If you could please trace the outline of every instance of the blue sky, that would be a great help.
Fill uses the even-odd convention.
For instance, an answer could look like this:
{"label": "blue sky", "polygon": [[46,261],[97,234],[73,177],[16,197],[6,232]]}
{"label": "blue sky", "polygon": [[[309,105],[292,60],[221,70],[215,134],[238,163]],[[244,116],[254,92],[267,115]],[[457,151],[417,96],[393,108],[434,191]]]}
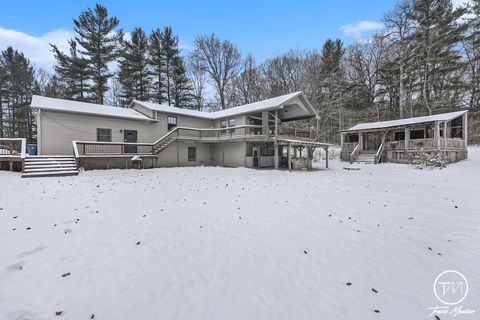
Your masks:
{"label": "blue sky", "polygon": [[[303,0],[291,1],[279,0],[209,1],[100,1],[109,8],[109,13],[118,17],[121,25],[127,33],[137,25],[148,31],[156,27],[170,25],[179,36],[182,47],[186,50],[193,46],[196,35],[215,33],[222,39],[228,39],[236,43],[244,54],[252,53],[259,62],[291,49],[304,48],[320,48],[327,38],[340,38],[346,43],[351,43],[356,38],[366,37],[378,28],[384,13],[393,7],[395,0],[381,0],[307,1]],[[58,0],[28,1],[3,1],[0,13],[0,50],[11,44],[25,52],[34,63],[50,68],[53,62],[48,45],[49,41],[66,48],[66,40],[72,36],[73,24],[71,20],[87,7],[93,7],[97,1],[62,1]]]}

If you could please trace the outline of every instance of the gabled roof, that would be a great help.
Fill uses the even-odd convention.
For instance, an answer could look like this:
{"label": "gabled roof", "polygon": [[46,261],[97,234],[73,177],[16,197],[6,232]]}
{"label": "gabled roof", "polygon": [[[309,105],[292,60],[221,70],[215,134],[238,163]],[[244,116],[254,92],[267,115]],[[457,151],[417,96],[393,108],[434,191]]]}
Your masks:
{"label": "gabled roof", "polygon": [[361,123],[354,126],[346,130],[340,130],[344,132],[351,131],[361,131],[378,129],[394,127],[410,125],[422,123],[434,122],[441,121],[450,121],[463,115],[469,111],[465,110],[461,111],[432,115],[428,116],[424,116],[409,118],[395,120],[385,121],[366,123]]}
{"label": "gabled roof", "polygon": [[91,115],[97,115],[116,118],[123,118],[137,120],[156,121],[131,108],[125,108],[106,106],[97,104],[61,99],[47,97],[34,95],[31,102],[30,107],[39,109],[70,113],[75,113]]}
{"label": "gabled roof", "polygon": [[153,110],[168,113],[202,118],[211,120],[235,116],[254,112],[258,112],[277,109],[287,104],[296,98],[299,98],[308,110],[307,110],[312,116],[316,116],[316,113],[313,107],[301,91],[297,92],[272,98],[231,108],[213,112],[208,112],[178,108],[162,104],[134,100],[131,105],[132,108],[136,104],[147,108]]}

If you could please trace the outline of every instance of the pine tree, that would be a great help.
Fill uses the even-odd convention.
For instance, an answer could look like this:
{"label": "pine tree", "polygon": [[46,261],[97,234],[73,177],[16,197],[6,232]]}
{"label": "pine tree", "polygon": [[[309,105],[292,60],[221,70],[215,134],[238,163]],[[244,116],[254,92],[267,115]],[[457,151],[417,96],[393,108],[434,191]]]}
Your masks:
{"label": "pine tree", "polygon": [[[169,106],[172,104],[172,85],[173,87],[172,79],[175,67],[174,66],[174,60],[178,60],[175,62],[180,65],[180,63],[177,57],[179,55],[178,42],[178,37],[173,35],[171,27],[165,27],[161,35],[161,41],[163,57],[164,67],[163,71],[165,75],[166,93],[166,100]],[[183,68],[184,74],[186,70]]]}
{"label": "pine tree", "polygon": [[151,73],[149,70],[148,43],[148,39],[145,33],[142,29],[137,27],[131,34],[131,39],[122,41],[122,47],[121,58],[119,61],[119,81],[121,85],[121,95],[125,103],[128,103],[134,99],[146,101],[150,100],[151,77]]}
{"label": "pine tree", "polygon": [[25,57],[23,53],[19,52],[11,47],[8,47],[6,50],[1,52],[0,63],[0,68],[4,70],[4,73],[2,105],[6,110],[4,126],[4,135],[11,137],[26,137],[29,141],[33,141],[33,130],[31,110],[29,106],[31,100],[32,90],[32,85],[34,77],[34,70],[29,60]]}
{"label": "pine tree", "polygon": [[469,82],[468,84],[469,98],[469,107],[473,110],[480,111],[480,0],[472,0],[471,5],[468,9],[469,17],[467,23],[466,35],[464,41],[464,48],[468,65],[467,70]]}
{"label": "pine tree", "polygon": [[153,30],[149,37],[150,59],[150,64],[153,70],[152,74],[153,78],[152,86],[153,90],[152,97],[155,103],[163,103],[165,100],[164,93],[165,95],[165,86],[164,71],[165,67],[164,56],[162,45],[162,34],[161,30],[157,28],[158,29]]}
{"label": "pine tree", "polygon": [[430,115],[435,110],[449,109],[460,104],[459,94],[461,90],[461,72],[463,66],[460,53],[457,48],[462,39],[463,25],[458,22],[463,13],[463,9],[454,9],[450,0],[418,0],[414,2],[412,17],[416,27],[412,40],[414,47],[411,53],[416,62],[415,69],[419,70],[420,76],[417,89],[421,94],[422,99],[420,103],[426,110]]}
{"label": "pine tree", "polygon": [[162,32],[160,29],[155,29],[150,36],[150,64],[153,69],[154,79],[153,84],[154,92],[153,97],[154,101],[160,103],[165,102],[169,105],[174,104],[179,107],[184,107],[188,104],[191,97],[189,80],[187,76],[183,59],[180,55],[180,51],[178,47],[178,37],[173,34],[171,27],[165,27]]}
{"label": "pine tree", "polygon": [[123,35],[123,30],[116,30],[119,24],[119,20],[115,17],[109,17],[107,8],[97,3],[94,9],[89,8],[81,13],[78,19],[74,19],[75,31],[77,35],[74,40],[85,50],[79,51],[88,58],[89,67],[92,73],[92,80],[93,84],[91,88],[92,95],[92,100],[103,105],[104,99],[104,95],[108,88],[107,84],[108,80],[112,75],[108,69],[108,64],[116,59],[118,55],[118,44]]}
{"label": "pine tree", "polygon": [[186,71],[183,58],[177,53],[172,59],[171,68],[171,76],[170,78],[172,83],[171,90],[171,97],[173,104],[177,107],[182,108],[189,107],[192,99],[191,89],[191,85],[189,79],[186,74]]}
{"label": "pine tree", "polygon": [[56,73],[59,76],[54,80],[61,79],[63,84],[62,95],[63,98],[82,101],[88,101],[89,97],[88,94],[90,90],[90,86],[89,81],[92,73],[90,68],[89,68],[87,59],[80,56],[77,48],[77,44],[75,40],[71,39],[69,42],[70,46],[70,56],[60,51],[56,45],[51,44],[52,50],[57,61],[57,63],[54,68]]}

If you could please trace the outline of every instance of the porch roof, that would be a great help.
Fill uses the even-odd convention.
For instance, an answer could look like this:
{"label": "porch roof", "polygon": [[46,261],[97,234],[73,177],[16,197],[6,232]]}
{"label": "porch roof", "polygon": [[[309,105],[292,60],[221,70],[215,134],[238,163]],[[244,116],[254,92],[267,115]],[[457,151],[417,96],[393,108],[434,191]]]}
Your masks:
{"label": "porch roof", "polygon": [[354,126],[350,128],[345,130],[341,130],[341,132],[366,131],[369,130],[373,130],[386,128],[406,126],[411,125],[423,123],[435,122],[440,121],[450,121],[466,114],[469,111],[467,110],[460,111],[426,116],[424,116],[386,121],[375,122],[367,123],[361,123]]}
{"label": "porch roof", "polygon": [[282,111],[280,116],[285,120],[289,120],[306,119],[316,117],[317,113],[302,91],[296,92],[264,100],[217,111],[210,112],[186,109],[150,102],[133,100],[130,107],[134,109],[136,104],[152,110],[165,113],[176,114],[212,120],[221,119],[246,114],[278,109]]}

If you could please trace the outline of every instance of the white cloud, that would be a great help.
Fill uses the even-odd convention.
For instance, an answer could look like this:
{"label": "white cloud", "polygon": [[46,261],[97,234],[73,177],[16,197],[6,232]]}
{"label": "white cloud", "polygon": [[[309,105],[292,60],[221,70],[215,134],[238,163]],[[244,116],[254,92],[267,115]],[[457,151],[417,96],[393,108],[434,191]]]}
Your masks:
{"label": "white cloud", "polygon": [[55,44],[64,52],[68,52],[69,49],[68,40],[74,37],[74,32],[64,29],[58,29],[51,31],[39,36],[36,36],[10,29],[5,29],[0,26],[0,50],[5,50],[8,46],[12,46],[15,49],[24,53],[27,58],[38,66],[47,69],[47,71],[52,71],[55,60],[52,52],[51,51],[50,43]]}
{"label": "white cloud", "polygon": [[339,28],[346,36],[355,38],[356,39],[361,39],[363,33],[369,33],[373,31],[378,30],[383,28],[383,24],[378,22],[364,20],[353,24],[343,25]]}

